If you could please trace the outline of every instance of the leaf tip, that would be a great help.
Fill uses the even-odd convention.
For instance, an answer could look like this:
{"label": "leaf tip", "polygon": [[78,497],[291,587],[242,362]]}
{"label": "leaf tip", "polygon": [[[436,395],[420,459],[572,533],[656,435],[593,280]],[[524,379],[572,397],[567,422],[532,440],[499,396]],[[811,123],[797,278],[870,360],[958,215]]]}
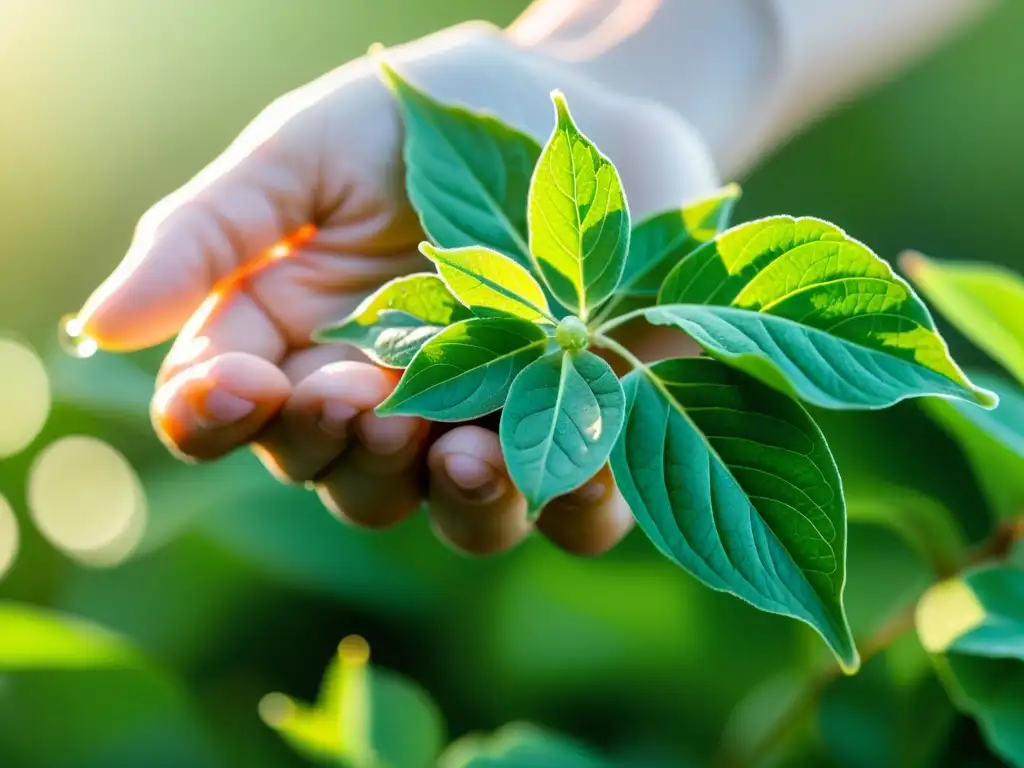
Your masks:
{"label": "leaf tip", "polygon": [[433,262],[436,262],[439,252],[438,248],[428,241],[423,241],[417,246],[420,253]]}
{"label": "leaf tip", "polygon": [[999,405],[1000,399],[999,395],[992,391],[977,386],[973,386],[973,391],[977,404],[987,410],[993,410]]}
{"label": "leaf tip", "polygon": [[566,125],[572,125],[572,119],[564,93],[559,88],[551,91],[550,96],[555,108],[557,121],[559,126]]}

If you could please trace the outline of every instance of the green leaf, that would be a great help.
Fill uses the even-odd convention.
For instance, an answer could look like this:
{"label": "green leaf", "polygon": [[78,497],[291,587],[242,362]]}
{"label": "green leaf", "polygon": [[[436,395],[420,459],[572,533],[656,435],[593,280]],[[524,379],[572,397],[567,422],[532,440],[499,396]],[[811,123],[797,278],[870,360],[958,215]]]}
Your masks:
{"label": "green leaf", "polygon": [[737,226],[687,256],[668,276],[657,300],[661,306],[646,313],[652,323],[678,326],[703,346],[710,354],[784,392],[824,408],[883,408],[907,398],[934,395],[962,398],[991,407],[997,400],[993,394],[974,386],[953,361],[926,308],[905,282],[871,251],[832,225],[813,219],[794,219],[784,215]]}
{"label": "green leaf", "polygon": [[471,734],[453,743],[443,754],[438,764],[440,768],[546,768],[610,768],[611,763],[605,761],[585,747],[566,738],[526,723],[515,723],[505,726],[490,736]]}
{"label": "green leaf", "polygon": [[618,486],[640,525],[661,552],[711,588],[735,595],[764,611],[795,617],[816,629],[848,671],[857,668],[859,661],[842,604],[846,567],[846,520],[840,476],[821,432],[800,404],[709,358],[663,360],[646,370],[634,371],[624,379],[628,417],[612,454],[612,467]]}
{"label": "green leaf", "polygon": [[559,302],[586,320],[589,312],[614,293],[624,270],[630,237],[630,218],[622,185],[615,167],[574,125],[563,96],[556,92],[553,97],[556,110],[557,124],[539,159],[529,191],[528,210],[530,249],[538,264],[540,273]]}
{"label": "green leaf", "polygon": [[424,230],[432,241],[445,248],[483,246],[499,251],[527,267],[531,264],[527,242],[526,203],[530,180],[540,154],[540,148],[536,141],[493,117],[437,102],[405,80],[389,66],[380,61],[382,75],[396,97],[405,129],[404,155],[407,192]]}
{"label": "green leaf", "polygon": [[50,766],[181,765],[203,767],[221,764],[192,704],[179,682],[139,651],[127,639],[89,621],[27,605],[5,602],[0,604],[0,750],[5,766]]}
{"label": "green leaf", "polygon": [[1006,564],[983,567],[934,586],[920,599],[916,614],[918,634],[926,650],[945,656],[937,660],[938,667],[957,707],[977,718],[990,747],[1013,765],[1024,766],[1024,669],[1024,569]]}
{"label": "green leaf", "polygon": [[439,276],[431,274],[414,274],[389,281],[361,303],[349,317],[337,324],[324,327],[314,334],[314,340],[321,342],[346,342],[358,347],[379,364],[399,368],[405,368],[422,345],[448,325],[473,317],[472,313],[460,304]]}
{"label": "green leaf", "polygon": [[917,253],[906,253],[901,259],[901,266],[922,292],[958,330],[1015,376],[1019,383],[1024,384],[1024,308],[1024,279],[1018,274],[998,265],[988,264],[934,261]]}
{"label": "green leaf", "polygon": [[299,753],[315,761],[331,763],[353,768],[429,768],[434,765],[443,744],[444,727],[440,713],[431,699],[418,685],[392,672],[368,665],[368,649],[361,638],[351,637],[343,641],[336,656],[325,672],[316,704],[311,706],[277,693],[266,696],[259,705],[262,719]]}
{"label": "green leaf", "polygon": [[671,210],[649,217],[635,226],[631,234],[629,252],[618,293],[655,297],[667,275],[675,265],[696,248],[712,239],[725,228],[741,192],[738,185],[730,184],[709,197],[677,210]]}
{"label": "green leaf", "polygon": [[551,354],[528,365],[513,382],[500,422],[500,439],[511,478],[526,498],[531,515],[536,514],[552,498],[575,490],[595,475],[606,462],[623,422],[623,391],[617,378],[607,362],[585,350],[580,352]]}
{"label": "green leaf", "polygon": [[420,249],[435,265],[451,292],[466,306],[479,316],[516,316],[532,322],[552,323],[547,302],[541,287],[526,269],[502,254],[482,247],[471,247],[455,249],[437,249],[427,243],[422,243]]}
{"label": "green leaf", "polygon": [[523,369],[542,355],[549,341],[542,328],[522,319],[506,317],[502,318],[477,318],[454,324],[437,335],[421,348],[411,362],[395,390],[376,410],[381,415],[414,415],[438,421],[463,421],[486,415],[502,407],[514,379]]}
{"label": "green leaf", "polygon": [[972,404],[953,400],[928,399],[922,402],[922,407],[960,446],[994,509],[1003,516],[1019,514],[1024,508],[1024,391],[1003,378],[983,372],[971,372],[971,379],[1000,397],[996,409],[986,410]]}

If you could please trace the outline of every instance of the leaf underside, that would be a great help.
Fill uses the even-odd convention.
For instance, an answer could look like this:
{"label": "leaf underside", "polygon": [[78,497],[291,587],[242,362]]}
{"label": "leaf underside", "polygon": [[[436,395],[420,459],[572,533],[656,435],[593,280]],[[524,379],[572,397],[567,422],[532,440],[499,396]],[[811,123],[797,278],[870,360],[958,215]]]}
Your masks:
{"label": "leaf underside", "polygon": [[575,490],[596,474],[607,460],[623,421],[623,393],[618,379],[605,361],[587,350],[575,353],[558,352],[544,357],[525,368],[513,383],[500,421],[500,439],[511,478],[527,500],[530,513],[535,514],[554,497]]}
{"label": "leaf underside", "polygon": [[991,407],[997,400],[993,394],[974,386],[952,360],[924,304],[884,261],[834,226],[815,219],[778,216],[737,226],[689,254],[667,277],[658,298],[659,306],[646,313],[652,323],[678,326],[696,339],[710,354],[780,390],[822,407],[867,409],[887,407],[906,398],[934,395],[960,398]]}
{"label": "leaf underside", "polygon": [[358,347],[379,364],[399,368],[407,367],[420,347],[444,328],[453,323],[468,319],[474,315],[461,305],[438,275],[430,274],[415,274],[391,280],[369,297],[347,318],[336,325],[328,326],[317,331],[313,338],[319,342],[345,342]]}
{"label": "leaf underside", "polygon": [[797,618],[814,627],[848,670],[857,668],[858,658],[841,603],[845,578],[846,521],[840,477],[821,431],[798,403],[708,357],[660,361],[646,371],[635,371],[624,378],[627,417],[611,461],[616,481],[638,522],[660,551],[713,589],[730,592],[760,609]]}
{"label": "leaf underside", "polygon": [[549,340],[541,327],[522,319],[507,317],[503,318],[475,318],[449,326],[423,346],[412,361],[395,390],[376,410],[383,415],[413,415],[438,421],[461,421],[473,419],[498,410],[504,404],[512,382],[522,369],[542,355]]}

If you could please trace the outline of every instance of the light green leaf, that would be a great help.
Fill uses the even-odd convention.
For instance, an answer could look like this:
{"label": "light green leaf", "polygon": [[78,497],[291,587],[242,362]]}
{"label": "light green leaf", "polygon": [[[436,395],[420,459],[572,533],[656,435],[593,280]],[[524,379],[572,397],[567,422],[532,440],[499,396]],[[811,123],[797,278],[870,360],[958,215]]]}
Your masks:
{"label": "light green leaf", "polygon": [[531,515],[536,514],[552,498],[575,490],[596,474],[607,460],[623,421],[623,392],[617,378],[607,362],[586,350],[574,353],[555,353],[529,364],[513,382],[500,422],[500,439],[511,478],[526,498]]}
{"label": "light green leaf", "polygon": [[389,66],[380,61],[382,75],[397,99],[405,130],[404,154],[407,192],[425,231],[432,241],[445,248],[483,246],[499,251],[527,267],[531,264],[527,242],[526,203],[530,180],[540,154],[540,147],[533,139],[491,116],[439,103],[405,80]]}
{"label": "light green leaf", "polygon": [[479,316],[496,315],[500,316],[511,315],[534,322],[547,323],[553,322],[542,288],[526,269],[502,254],[482,247],[470,247],[454,249],[439,249],[422,242],[420,249],[435,265],[451,292],[466,306]]}
{"label": "light green leaf", "polygon": [[1004,516],[1019,514],[1024,507],[1024,391],[1003,378],[983,372],[971,372],[971,379],[997,395],[1000,401],[994,410],[986,410],[972,404],[954,400],[929,399],[922,401],[922,407],[961,447],[994,509]]}
{"label": "light green leaf", "polygon": [[443,754],[438,764],[440,768],[535,768],[610,768],[611,763],[604,761],[587,748],[566,738],[525,723],[513,723],[488,736],[472,734],[453,743]]}
{"label": "light green leaf", "polygon": [[906,253],[901,258],[901,266],[922,292],[959,331],[1013,374],[1019,383],[1024,384],[1024,294],[1024,279],[1018,274],[995,264],[933,261],[917,253]]}
{"label": "light green leaf", "polygon": [[349,317],[337,324],[324,327],[315,333],[314,340],[321,342],[346,342],[358,347],[381,365],[400,368],[406,367],[420,347],[441,330],[449,325],[472,317],[472,313],[458,302],[441,278],[432,274],[415,274],[397,278],[387,283],[362,302]]}
{"label": "light green leaf", "polygon": [[618,288],[618,293],[655,297],[667,275],[675,265],[699,246],[711,240],[725,228],[741,192],[738,185],[730,184],[710,196],[677,210],[671,210],[649,217],[635,226],[631,234],[629,252],[621,282]]}
{"label": "light green leaf", "polygon": [[563,96],[557,92],[553,94],[557,124],[538,162],[529,191],[528,210],[530,248],[542,275],[557,300],[586,320],[589,312],[614,293],[624,270],[630,239],[630,217],[620,179],[614,165],[575,127]]}
{"label": "light green leaf", "polygon": [[383,415],[415,415],[438,421],[463,421],[486,415],[502,407],[513,380],[524,368],[543,354],[549,340],[541,327],[519,318],[477,318],[454,324],[437,335],[421,348],[408,367],[395,390],[376,410]]}
{"label": "light green leaf", "polygon": [[840,476],[821,432],[800,404],[709,358],[663,360],[647,370],[635,371],[624,378],[627,418],[610,460],[617,483],[640,525],[661,552],[713,589],[729,592],[760,609],[797,618],[817,630],[847,670],[856,669],[859,662],[842,603],[846,566],[846,520]]}
{"label": "light green leaf", "polygon": [[985,566],[934,586],[920,599],[916,615],[918,634],[926,650],[945,655],[937,660],[938,667],[956,705],[977,719],[990,746],[1012,765],[1024,766],[1024,668],[1024,571],[1012,564]]}
{"label": "light green leaf", "polygon": [[646,315],[651,322],[678,326],[692,336],[712,355],[789,394],[825,408],[883,408],[907,398],[931,395],[959,398],[990,406],[997,402],[993,394],[974,386],[954,363],[927,310],[906,282],[866,247],[824,221],[778,216],[737,226],[690,254],[668,274],[658,298],[659,307]]}
{"label": "light green leaf", "polygon": [[326,671],[316,704],[311,706],[279,693],[269,694],[260,703],[260,714],[266,724],[276,731],[299,753],[315,761],[355,768],[432,768],[443,745],[444,725],[436,705],[418,685],[394,673],[368,664],[368,649],[361,637],[350,637],[343,641],[336,656]]}

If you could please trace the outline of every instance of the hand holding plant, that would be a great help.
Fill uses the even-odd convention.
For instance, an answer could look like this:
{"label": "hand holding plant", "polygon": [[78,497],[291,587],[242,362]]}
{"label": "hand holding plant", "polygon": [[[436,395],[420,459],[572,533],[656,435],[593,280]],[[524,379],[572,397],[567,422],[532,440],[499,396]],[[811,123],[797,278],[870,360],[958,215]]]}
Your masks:
{"label": "hand holding plant", "polygon": [[[846,519],[841,480],[825,439],[799,400],[825,408],[878,409],[911,397],[942,396],[993,406],[998,398],[970,382],[949,356],[927,310],[908,285],[869,249],[826,221],[777,216],[734,227],[711,239],[690,232],[716,232],[736,195],[733,188],[688,210],[664,212],[633,227],[617,169],[575,126],[563,95],[553,94],[557,124],[544,148],[492,118],[438,104],[382,64],[402,111],[407,132],[405,156],[410,197],[433,241],[420,247],[438,270],[387,284],[345,320],[316,336],[356,344],[384,365],[406,368],[400,383],[377,413],[414,415],[438,421],[468,421],[501,409],[500,440],[509,471],[534,517],[551,499],[580,487],[610,460],[616,483],[642,529],[663,553],[712,588],[732,593],[761,609],[798,618],[815,628],[848,671],[860,663],[841,603],[845,579]],[[613,329],[634,318],[677,327],[696,339],[708,356],[644,363],[611,336]],[[621,382],[591,346],[617,354],[634,368]]]}

